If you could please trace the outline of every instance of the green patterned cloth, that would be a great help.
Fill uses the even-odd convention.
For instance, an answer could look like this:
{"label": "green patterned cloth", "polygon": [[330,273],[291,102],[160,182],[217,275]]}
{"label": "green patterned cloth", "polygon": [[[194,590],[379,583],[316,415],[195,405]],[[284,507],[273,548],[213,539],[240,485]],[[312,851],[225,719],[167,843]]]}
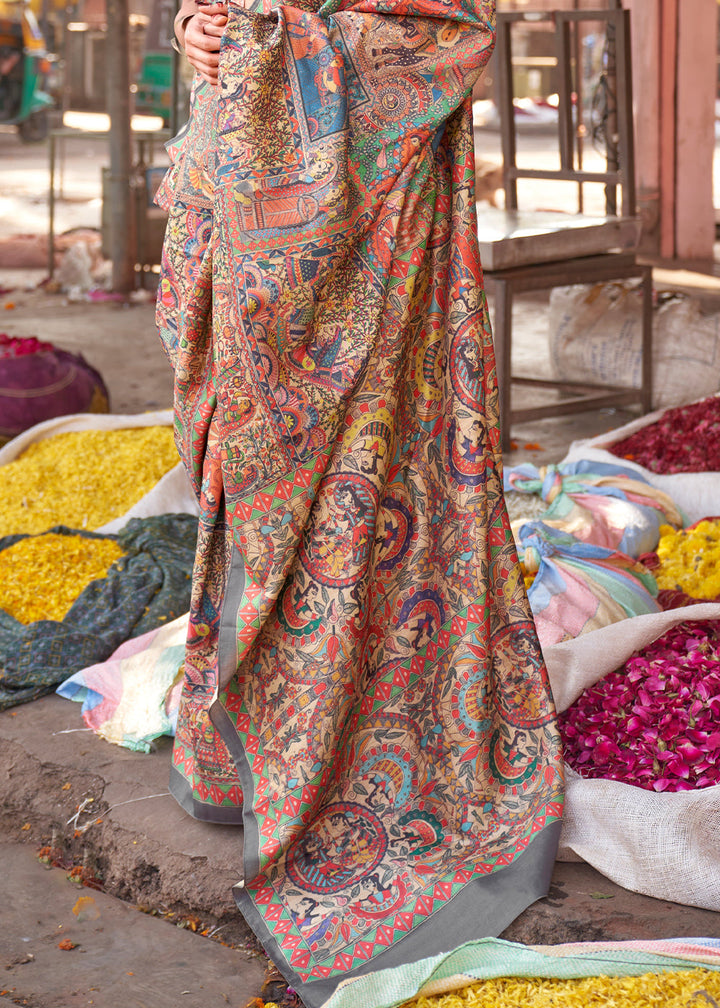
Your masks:
{"label": "green patterned cloth", "polygon": [[528,946],[489,938],[464,944],[454,951],[391,969],[375,972],[340,986],[322,1008],[356,1008],[359,1004],[375,1008],[393,1008],[418,995],[435,996],[462,988],[478,981],[501,977],[517,977],[573,979],[595,976],[634,976],[671,970],[691,969],[699,967],[720,971],[720,940],[705,938],[691,938],[645,941],[578,943],[553,946]]}
{"label": "green patterned cloth", "polygon": [[[197,518],[187,515],[171,514],[131,520],[117,535],[101,535],[58,527],[49,531],[63,534],[115,539],[126,554],[111,567],[106,577],[92,582],[85,588],[62,621],[43,620],[24,625],[0,609],[0,710],[30,701],[54,690],[57,685],[82,668],[104,660],[125,640],[138,636],[188,611],[190,602],[190,583],[197,533]],[[1,551],[25,536],[14,535],[0,539]]]}

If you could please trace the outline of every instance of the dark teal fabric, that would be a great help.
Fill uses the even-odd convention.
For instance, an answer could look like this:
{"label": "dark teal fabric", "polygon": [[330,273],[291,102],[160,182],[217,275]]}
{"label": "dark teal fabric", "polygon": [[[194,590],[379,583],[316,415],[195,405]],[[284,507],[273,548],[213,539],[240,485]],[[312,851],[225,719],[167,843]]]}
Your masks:
{"label": "dark teal fabric", "polygon": [[[126,552],[110,569],[107,576],[88,585],[61,622],[46,620],[24,625],[0,609],[0,711],[53,691],[61,682],[80,669],[104,660],[125,640],[138,636],[189,611],[191,579],[197,533],[197,518],[189,515],[169,514],[132,520],[117,535],[102,535],[57,527],[51,530],[56,533],[115,539]],[[0,551],[25,536],[12,535],[0,539]]]}

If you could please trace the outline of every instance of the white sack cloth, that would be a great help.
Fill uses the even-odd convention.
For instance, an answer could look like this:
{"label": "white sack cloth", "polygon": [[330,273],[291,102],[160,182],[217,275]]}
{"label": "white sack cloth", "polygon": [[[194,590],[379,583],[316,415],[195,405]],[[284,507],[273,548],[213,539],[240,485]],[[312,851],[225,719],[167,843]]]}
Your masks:
{"label": "white sack cloth", "polygon": [[658,420],[666,410],[658,410],[597,437],[572,442],[567,454],[559,465],[563,465],[583,459],[624,466],[637,472],[653,486],[669,495],[672,500],[685,516],[686,524],[691,524],[703,518],[717,515],[720,511],[720,472],[658,474],[632,461],[615,455],[608,450],[609,446]]}
{"label": "white sack cloth", "polygon": [[[684,792],[658,793],[611,780],[584,779],[567,766],[566,802],[558,860],[583,860],[624,888],[658,898],[720,912],[720,786]],[[585,689],[623,665],[626,660],[674,626],[686,620],[720,619],[720,603],[705,603],[673,610],[634,617],[543,649],[554,698],[559,713],[571,705]]]}

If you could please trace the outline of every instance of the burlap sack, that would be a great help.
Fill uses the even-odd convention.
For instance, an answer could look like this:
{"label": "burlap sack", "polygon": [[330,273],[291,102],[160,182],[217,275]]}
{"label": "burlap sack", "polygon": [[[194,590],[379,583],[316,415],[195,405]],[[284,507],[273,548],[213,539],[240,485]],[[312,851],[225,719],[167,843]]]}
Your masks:
{"label": "burlap sack", "polygon": [[[568,381],[612,384],[630,387],[640,385],[642,356],[642,293],[636,281],[557,287],[552,290],[549,308],[549,348],[554,377]],[[690,388],[697,395],[711,395],[720,388],[720,314],[703,312],[698,299],[675,293],[660,296],[653,312],[653,409],[683,404]]]}
{"label": "burlap sack", "polygon": [[[686,792],[658,793],[614,781],[586,780],[567,768],[566,806],[559,851],[559,860],[583,860],[622,887],[654,897],[716,911],[720,910],[720,786]],[[665,612],[638,616],[549,647],[544,652],[557,709],[563,712],[585,689],[619,667],[636,651],[646,646],[676,624],[688,620],[720,619],[720,604],[705,603]]]}

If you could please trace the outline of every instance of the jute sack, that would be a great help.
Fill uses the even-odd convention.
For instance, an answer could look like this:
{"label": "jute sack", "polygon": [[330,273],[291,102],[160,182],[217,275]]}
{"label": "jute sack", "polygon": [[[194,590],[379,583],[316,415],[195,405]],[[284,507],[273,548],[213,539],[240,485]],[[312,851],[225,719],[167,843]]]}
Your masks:
{"label": "jute sack", "polygon": [[[562,380],[612,384],[630,387],[640,385],[642,353],[642,297],[637,281],[589,285],[577,285],[554,288],[550,298],[549,327],[549,347],[554,376]],[[653,312],[653,409],[682,404],[690,387],[698,395],[711,395],[720,388],[720,313],[703,313],[699,300],[683,295],[661,295]]]}
{"label": "jute sack", "polygon": [[[57,434],[89,430],[112,430],[151,426],[170,426],[173,422],[173,413],[169,409],[132,415],[110,414],[76,414],[55,418],[33,426],[0,448],[0,466],[11,462],[33,443],[52,437]],[[93,531],[115,533],[124,527],[131,518],[144,518],[162,514],[178,513],[199,514],[197,502],[182,464],[178,463],[160,479],[157,484],[123,515]]]}
{"label": "jute sack", "polygon": [[[566,803],[558,859],[568,861],[583,860],[624,888],[657,898],[720,911],[720,786],[684,792],[658,793],[615,781],[583,779],[567,766]],[[637,616],[546,648],[544,653],[556,706],[561,713],[587,688],[621,666],[635,652],[642,649],[678,623],[690,620],[720,619],[720,604],[705,603],[665,612]]]}

